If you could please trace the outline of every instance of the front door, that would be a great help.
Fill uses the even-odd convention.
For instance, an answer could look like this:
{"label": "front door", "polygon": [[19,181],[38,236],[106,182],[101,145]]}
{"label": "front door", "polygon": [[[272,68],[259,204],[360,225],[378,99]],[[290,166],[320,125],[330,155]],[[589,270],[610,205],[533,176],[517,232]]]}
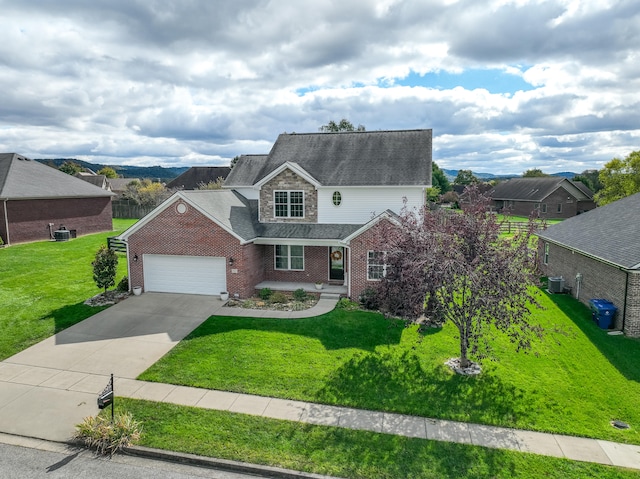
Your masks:
{"label": "front door", "polygon": [[344,247],[329,247],[329,280],[344,281]]}

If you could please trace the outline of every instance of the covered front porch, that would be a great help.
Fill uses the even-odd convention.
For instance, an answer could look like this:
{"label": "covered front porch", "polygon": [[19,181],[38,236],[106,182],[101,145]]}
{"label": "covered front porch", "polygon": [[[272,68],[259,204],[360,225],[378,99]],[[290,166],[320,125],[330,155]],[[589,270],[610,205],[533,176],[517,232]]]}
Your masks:
{"label": "covered front porch", "polygon": [[311,283],[287,281],[263,281],[255,285],[256,291],[264,288],[268,288],[274,291],[294,291],[298,289],[302,289],[307,292],[317,292],[334,294],[347,295],[348,293],[348,289],[346,285],[336,285],[325,283],[322,284],[322,289],[318,290],[315,283]]}

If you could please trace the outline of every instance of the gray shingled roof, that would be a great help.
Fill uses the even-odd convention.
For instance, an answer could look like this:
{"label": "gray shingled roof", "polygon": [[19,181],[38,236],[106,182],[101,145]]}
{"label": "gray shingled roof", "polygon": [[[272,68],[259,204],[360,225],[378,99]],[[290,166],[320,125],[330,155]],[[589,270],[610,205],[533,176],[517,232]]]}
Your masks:
{"label": "gray shingled roof", "polygon": [[201,183],[206,184],[210,182],[215,182],[220,177],[224,179],[228,176],[231,168],[227,166],[219,167],[205,166],[207,167],[192,167],[187,170],[176,178],[166,184],[166,188],[177,188],[187,190],[193,190],[198,188]]}
{"label": "gray shingled roof", "polygon": [[241,157],[225,182],[226,187],[252,186],[286,162],[297,163],[323,186],[360,186],[379,185],[394,186],[431,185],[432,129],[418,130],[324,133],[290,134],[281,134],[267,157]]}
{"label": "gray shingled roof", "polygon": [[568,219],[560,223],[550,226],[546,230],[539,233],[539,237],[543,239],[600,259],[612,264],[628,269],[640,269],[640,193],[639,193]]}
{"label": "gray shingled roof", "polygon": [[18,200],[33,199],[64,198],[105,197],[114,195],[110,192],[36,161],[14,153],[0,154],[0,199]]}
{"label": "gray shingled roof", "polygon": [[275,223],[271,224],[260,224],[260,237],[264,238],[281,239],[316,239],[341,240],[347,237],[362,227],[362,225],[344,224],[282,224]]}
{"label": "gray shingled roof", "polygon": [[540,202],[560,187],[564,187],[570,194],[580,201],[585,201],[592,198],[586,194],[587,188],[580,188],[567,179],[562,177],[533,177],[529,178],[515,178],[499,183],[490,194],[491,198],[495,200],[502,200],[525,201]]}
{"label": "gray shingled roof", "polygon": [[251,202],[238,193],[228,190],[187,190],[179,193],[186,198],[229,230],[233,232],[244,240],[250,240],[258,237],[257,226],[257,207],[257,202]]}

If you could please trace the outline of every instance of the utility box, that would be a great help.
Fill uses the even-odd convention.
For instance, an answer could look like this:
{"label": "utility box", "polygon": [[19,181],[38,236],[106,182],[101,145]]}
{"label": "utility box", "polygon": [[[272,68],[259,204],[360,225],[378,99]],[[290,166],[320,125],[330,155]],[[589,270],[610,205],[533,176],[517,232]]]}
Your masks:
{"label": "utility box", "polygon": [[548,280],[548,289],[550,293],[552,293],[559,294],[564,292],[564,279],[561,275],[560,277],[549,277]]}
{"label": "utility box", "polygon": [[617,307],[611,302],[605,299],[591,299],[589,302],[592,313],[592,318],[601,329],[610,329],[613,327],[615,315],[617,311]]}

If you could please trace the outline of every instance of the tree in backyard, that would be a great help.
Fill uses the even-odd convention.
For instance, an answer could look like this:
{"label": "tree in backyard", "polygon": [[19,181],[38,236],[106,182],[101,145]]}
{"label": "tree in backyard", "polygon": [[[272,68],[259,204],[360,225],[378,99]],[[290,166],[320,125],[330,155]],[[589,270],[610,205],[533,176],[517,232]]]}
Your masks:
{"label": "tree in backyard", "polygon": [[147,179],[140,181],[134,180],[127,185],[123,194],[124,197],[129,199],[142,206],[148,207],[152,207],[156,206],[171,195],[171,190],[167,189],[164,184],[157,182],[153,182]]}
{"label": "tree in backyard", "polygon": [[473,174],[471,170],[459,170],[455,179],[454,180],[454,184],[459,185],[469,185],[476,184],[480,181]]}
{"label": "tree in backyard", "polygon": [[113,179],[118,178],[118,174],[117,173],[113,168],[107,166],[100,169],[96,174],[103,175],[107,178]]}
{"label": "tree in backyard", "polygon": [[360,124],[356,127],[348,120],[343,118],[338,124],[334,120],[329,121],[327,125],[322,125],[319,129],[320,132],[338,132],[347,131],[351,132],[356,131],[366,131],[366,127]]}
{"label": "tree in backyard", "polygon": [[534,168],[536,169],[530,169],[523,172],[522,177],[544,177],[551,176],[545,173],[540,169]]}
{"label": "tree in backyard", "polygon": [[104,288],[105,293],[109,287],[115,285],[115,279],[117,270],[118,258],[116,253],[105,245],[102,245],[97,252],[94,260],[92,264],[93,268],[93,278],[96,284],[100,288]]}
{"label": "tree in backyard", "polygon": [[214,190],[221,189],[223,184],[224,184],[224,178],[220,177],[218,177],[215,181],[203,182],[198,183],[196,190]]}
{"label": "tree in backyard", "polygon": [[469,187],[467,191],[470,201],[468,207],[462,212],[423,208],[417,211],[404,210],[394,224],[388,223],[379,237],[378,251],[383,251],[387,274],[380,281],[377,291],[379,303],[388,314],[404,318],[409,321],[428,321],[438,324],[449,321],[458,328],[461,368],[470,365],[470,357],[481,359],[491,354],[492,337],[496,331],[506,334],[519,351],[530,349],[534,339],[542,337],[543,327],[531,322],[529,312],[530,305],[538,306],[535,284],[535,256],[529,248],[529,241],[536,228],[532,218],[527,229],[508,239],[501,236],[496,216],[488,212],[489,199],[479,194],[477,187]]}
{"label": "tree in backyard", "polygon": [[439,188],[441,194],[444,194],[452,190],[450,183],[447,178],[444,172],[440,169],[436,163],[432,163],[432,186]]}
{"label": "tree in backyard", "polygon": [[58,169],[63,172],[65,173],[73,176],[78,173],[83,171],[83,167],[79,165],[79,164],[72,161],[65,161]]}
{"label": "tree in backyard", "polygon": [[599,178],[599,171],[595,169],[589,169],[591,170],[586,170],[579,174],[574,177],[572,181],[578,181],[586,185],[592,192],[596,193],[603,188]]}
{"label": "tree in backyard", "polygon": [[602,189],[593,198],[600,207],[601,206],[631,195],[640,192],[640,151],[633,151],[624,159],[615,158],[605,164],[603,169],[599,172],[599,179],[602,185]]}
{"label": "tree in backyard", "polygon": [[241,156],[235,156],[230,162],[230,168],[233,169],[237,162],[240,157]]}

